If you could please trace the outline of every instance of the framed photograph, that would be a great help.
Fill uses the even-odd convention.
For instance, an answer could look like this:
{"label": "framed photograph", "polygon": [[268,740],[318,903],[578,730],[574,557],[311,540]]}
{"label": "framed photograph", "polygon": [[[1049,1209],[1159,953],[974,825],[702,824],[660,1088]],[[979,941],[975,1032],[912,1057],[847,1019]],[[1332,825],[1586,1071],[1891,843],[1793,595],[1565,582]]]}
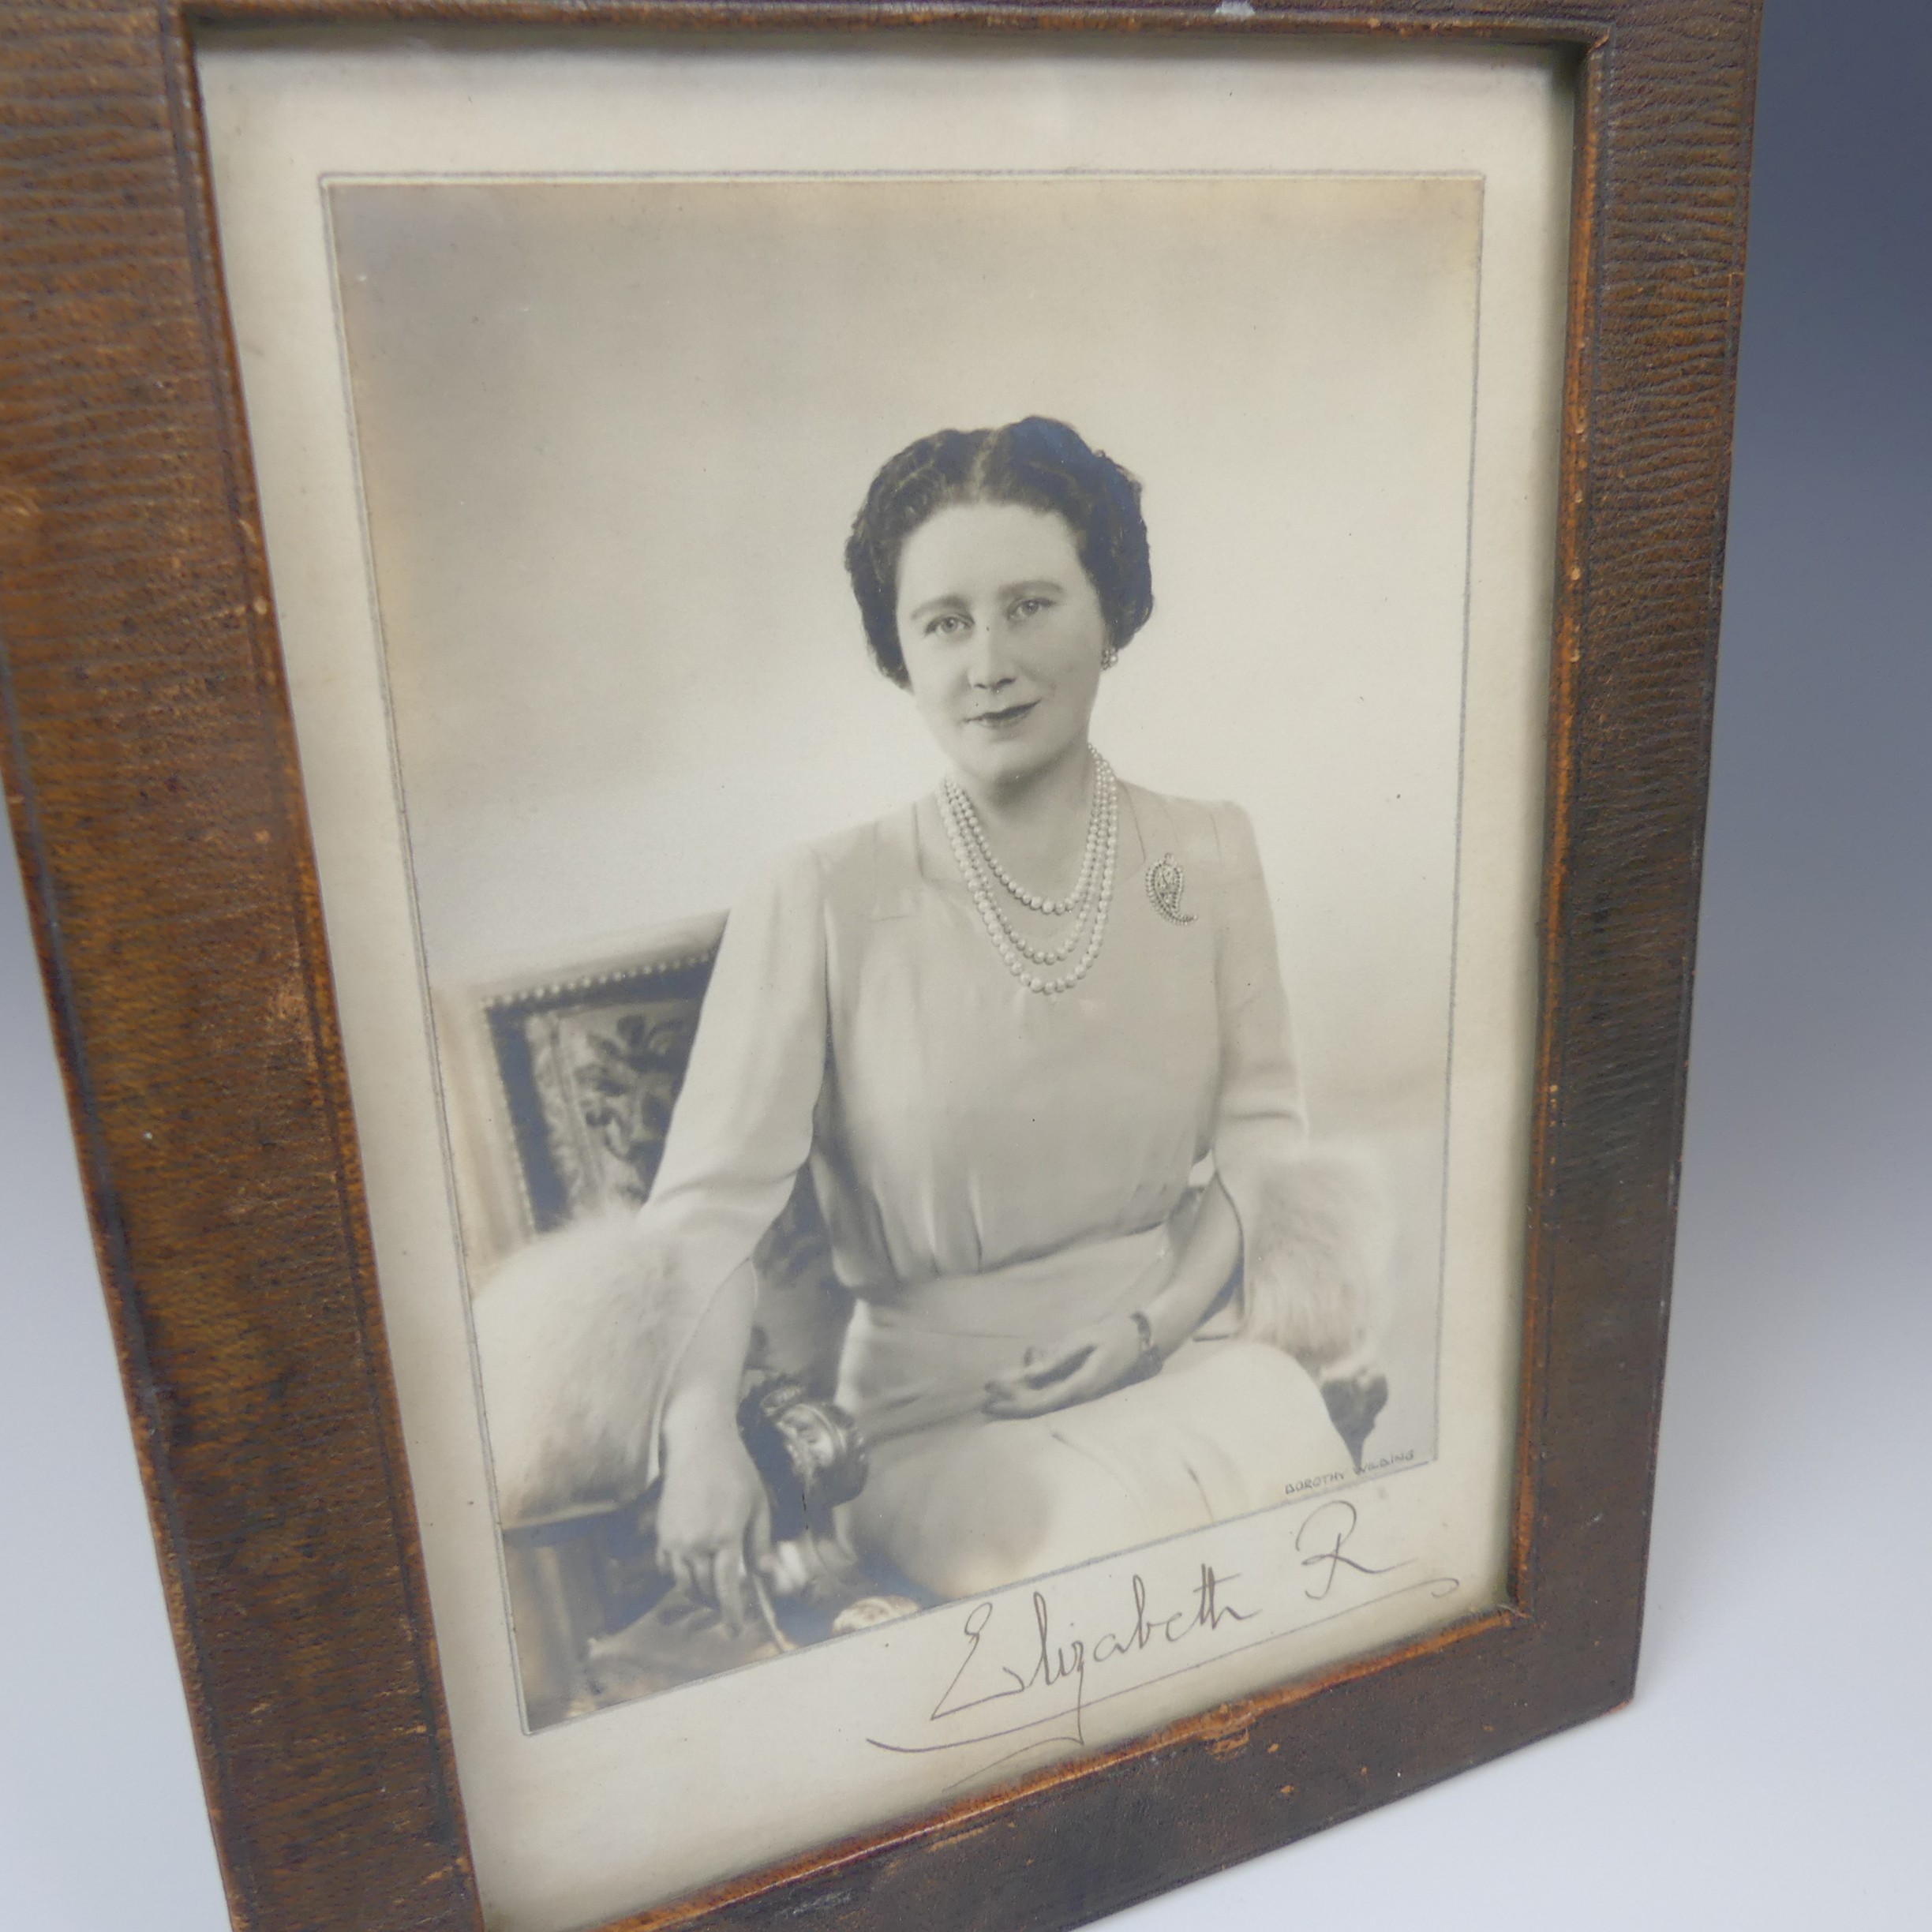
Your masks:
{"label": "framed photograph", "polygon": [[1548,17],[1508,4],[847,7],[96,2],[32,0],[3,56],[28,109],[6,133],[0,566],[9,783],[237,1925],[545,1932],[608,1926],[1070,1926],[1618,1704],[1634,1674],[1665,1312],[1729,433],[1757,9],[1749,0],[1595,0]]}

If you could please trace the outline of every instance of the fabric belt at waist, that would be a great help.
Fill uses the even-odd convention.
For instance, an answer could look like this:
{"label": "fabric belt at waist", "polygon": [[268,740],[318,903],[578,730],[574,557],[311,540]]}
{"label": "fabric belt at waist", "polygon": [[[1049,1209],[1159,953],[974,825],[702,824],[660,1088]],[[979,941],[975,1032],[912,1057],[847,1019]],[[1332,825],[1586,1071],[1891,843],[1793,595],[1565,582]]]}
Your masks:
{"label": "fabric belt at waist", "polygon": [[903,1290],[889,1300],[859,1301],[855,1308],[842,1355],[838,1398],[874,1443],[979,1411],[990,1378],[1020,1367],[1028,1348],[1050,1342],[1073,1329],[1140,1307],[1167,1279],[1177,1231],[1171,1220],[1133,1233],[1071,1247],[984,1273],[940,1278]]}

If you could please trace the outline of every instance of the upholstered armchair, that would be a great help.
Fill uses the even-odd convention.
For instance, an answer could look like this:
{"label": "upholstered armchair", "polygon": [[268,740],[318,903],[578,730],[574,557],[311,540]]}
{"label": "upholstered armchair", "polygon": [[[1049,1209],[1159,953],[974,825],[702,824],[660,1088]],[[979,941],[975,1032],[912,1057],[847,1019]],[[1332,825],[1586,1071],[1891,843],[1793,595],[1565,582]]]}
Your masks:
{"label": "upholstered armchair", "polygon": [[[475,1281],[535,1238],[643,1203],[655,1180],[723,926],[721,916],[679,927],[573,972],[526,972],[440,1001],[466,1253]],[[557,1507],[507,1513],[502,1526],[506,1574],[528,1720],[534,1729],[601,1702],[701,1676],[761,1653],[758,1632],[747,1644],[690,1621],[659,1636],[647,1619],[666,1593],[651,1528],[653,1496],[591,1496]],[[850,1302],[833,1277],[826,1236],[810,1181],[804,1176],[757,1252],[758,1315],[745,1421],[754,1450],[782,1463],[789,1413],[799,1397],[814,1398],[807,1418],[829,1406]],[[634,1634],[618,1668],[611,1641],[627,1631]],[[848,1450],[844,1491],[863,1476]],[[774,1622],[762,1638],[772,1648],[785,1640]]]}

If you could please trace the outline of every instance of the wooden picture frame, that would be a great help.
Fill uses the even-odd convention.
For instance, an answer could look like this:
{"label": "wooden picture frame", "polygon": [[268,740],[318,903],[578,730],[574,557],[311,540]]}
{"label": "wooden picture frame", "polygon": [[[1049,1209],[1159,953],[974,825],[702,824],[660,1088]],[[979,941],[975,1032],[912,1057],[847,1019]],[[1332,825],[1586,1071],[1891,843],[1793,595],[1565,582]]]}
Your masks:
{"label": "wooden picture frame", "polygon": [[616,1923],[627,1929],[773,1925],[814,1912],[880,1932],[908,1926],[1061,1928],[1078,1923],[1270,1848],[1616,1706],[1631,1695],[1636,1659],[1667,1316],[1734,389],[1758,0],[659,5],[658,0],[26,0],[0,36],[0,689],[5,691],[5,777],[226,1884],[238,1926],[479,1931],[484,1920],[471,1861],[388,1354],[321,908],[217,248],[193,41],[202,25],[593,26],[751,35],[861,31],[1496,39],[1562,49],[1575,62],[1575,142],[1522,1353],[1508,1602],[1391,1651],[1339,1666]]}

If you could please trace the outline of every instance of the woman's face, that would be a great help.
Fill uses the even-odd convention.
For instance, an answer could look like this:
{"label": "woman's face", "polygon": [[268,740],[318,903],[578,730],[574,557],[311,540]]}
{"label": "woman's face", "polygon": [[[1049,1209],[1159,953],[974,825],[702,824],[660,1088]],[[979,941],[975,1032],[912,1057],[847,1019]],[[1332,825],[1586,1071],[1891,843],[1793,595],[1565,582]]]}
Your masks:
{"label": "woman's face", "polygon": [[994,791],[1018,787],[1084,749],[1108,637],[1097,593],[1078,556],[1071,528],[1058,514],[997,502],[954,506],[938,512],[907,538],[899,561],[897,632],[913,697],[940,747],[963,773]]}

